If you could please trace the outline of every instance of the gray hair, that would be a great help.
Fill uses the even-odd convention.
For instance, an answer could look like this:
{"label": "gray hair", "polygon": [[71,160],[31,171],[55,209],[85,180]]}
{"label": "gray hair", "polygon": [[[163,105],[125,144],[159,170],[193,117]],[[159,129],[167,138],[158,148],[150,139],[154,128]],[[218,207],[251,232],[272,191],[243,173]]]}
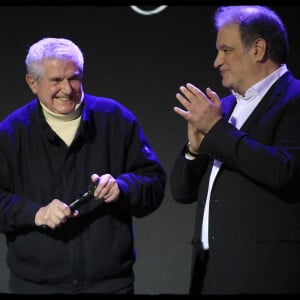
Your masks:
{"label": "gray hair", "polygon": [[28,74],[32,75],[35,80],[39,81],[44,75],[44,71],[42,67],[41,62],[46,59],[53,59],[70,60],[74,62],[78,67],[82,76],[84,65],[84,58],[82,52],[78,46],[70,40],[62,38],[43,38],[31,46],[28,51],[25,61]]}

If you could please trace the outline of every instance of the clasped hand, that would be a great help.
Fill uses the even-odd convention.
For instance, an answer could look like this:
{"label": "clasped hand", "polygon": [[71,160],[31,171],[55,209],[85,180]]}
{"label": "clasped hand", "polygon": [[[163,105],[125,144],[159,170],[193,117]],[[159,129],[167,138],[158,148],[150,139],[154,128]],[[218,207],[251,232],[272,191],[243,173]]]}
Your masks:
{"label": "clasped hand", "polygon": [[[72,211],[67,204],[62,201],[58,199],[53,199],[49,204],[45,206],[40,208],[37,212],[35,216],[35,223],[37,226],[46,225],[50,228],[54,229],[60,226],[64,223],[70,218],[75,217],[80,214],[78,210]],[[94,174],[91,177],[92,182],[99,182],[94,192],[94,197],[98,199],[102,199],[106,203],[117,201],[119,197],[120,193],[119,187],[115,178],[110,174],[105,174],[101,176]]]}
{"label": "clasped hand", "polygon": [[176,94],[177,101],[178,100],[186,110],[180,108],[176,106],[173,108],[176,113],[185,119],[188,123],[188,138],[193,148],[197,149],[205,135],[215,124],[218,120],[222,118],[222,114],[221,103],[219,96],[213,91],[209,88],[206,88],[205,93],[192,84],[188,82],[185,86],[181,86],[179,90],[181,91]]}

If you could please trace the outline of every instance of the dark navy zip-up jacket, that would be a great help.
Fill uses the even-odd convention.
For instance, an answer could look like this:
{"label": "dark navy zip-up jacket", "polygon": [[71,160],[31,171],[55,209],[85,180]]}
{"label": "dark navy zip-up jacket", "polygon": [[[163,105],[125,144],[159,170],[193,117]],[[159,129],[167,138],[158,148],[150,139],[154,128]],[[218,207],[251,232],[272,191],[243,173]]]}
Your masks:
{"label": "dark navy zip-up jacket", "polygon": [[[75,293],[89,291],[112,293],[134,282],[133,267],[135,260],[133,240],[132,216],[139,218],[150,214],[159,207],[163,199],[166,180],[166,174],[158,159],[143,133],[134,115],[122,105],[113,99],[97,97],[85,94],[80,125],[72,144],[68,147],[50,127],[45,120],[39,101],[35,99],[6,117],[0,124],[0,232],[6,234],[7,244],[7,262],[11,272],[14,284],[25,286],[29,291]],[[103,174],[109,173],[116,178],[122,194],[117,202],[106,204],[94,198],[88,200],[78,208],[80,213],[78,217],[70,219],[60,227],[54,230],[45,230],[35,225],[34,221],[35,215],[39,208],[46,205],[55,198],[69,203],[89,185],[92,173]]]}

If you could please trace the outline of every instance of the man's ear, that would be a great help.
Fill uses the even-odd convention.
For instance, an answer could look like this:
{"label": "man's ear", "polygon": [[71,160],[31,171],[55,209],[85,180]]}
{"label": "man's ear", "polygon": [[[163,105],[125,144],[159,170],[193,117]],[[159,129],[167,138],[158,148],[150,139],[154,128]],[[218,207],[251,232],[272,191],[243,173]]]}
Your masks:
{"label": "man's ear", "polygon": [[37,90],[37,84],[36,80],[34,80],[33,76],[29,74],[26,74],[25,79],[27,83],[31,90],[32,90],[33,94],[36,94]]}
{"label": "man's ear", "polygon": [[256,61],[264,61],[262,60],[266,59],[266,55],[267,47],[265,39],[259,38],[255,41],[254,46],[254,54],[256,58]]}

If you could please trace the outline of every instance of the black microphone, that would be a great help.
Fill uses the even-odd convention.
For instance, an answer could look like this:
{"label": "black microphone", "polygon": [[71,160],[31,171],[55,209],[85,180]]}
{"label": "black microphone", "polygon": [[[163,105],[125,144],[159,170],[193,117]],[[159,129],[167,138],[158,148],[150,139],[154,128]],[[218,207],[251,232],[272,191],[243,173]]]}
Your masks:
{"label": "black microphone", "polygon": [[[82,202],[94,197],[94,192],[98,185],[99,180],[96,181],[91,183],[90,184],[86,190],[80,194],[69,204],[68,205],[72,212],[74,212],[77,207],[82,204]],[[45,224],[44,224],[40,226],[43,230],[48,229],[50,228]]]}
{"label": "black microphone", "polygon": [[94,182],[93,182],[88,186],[87,190],[80,194],[73,202],[69,204],[69,207],[73,213],[75,209],[85,201],[89,199],[94,197],[94,192],[98,184],[98,181]]}

